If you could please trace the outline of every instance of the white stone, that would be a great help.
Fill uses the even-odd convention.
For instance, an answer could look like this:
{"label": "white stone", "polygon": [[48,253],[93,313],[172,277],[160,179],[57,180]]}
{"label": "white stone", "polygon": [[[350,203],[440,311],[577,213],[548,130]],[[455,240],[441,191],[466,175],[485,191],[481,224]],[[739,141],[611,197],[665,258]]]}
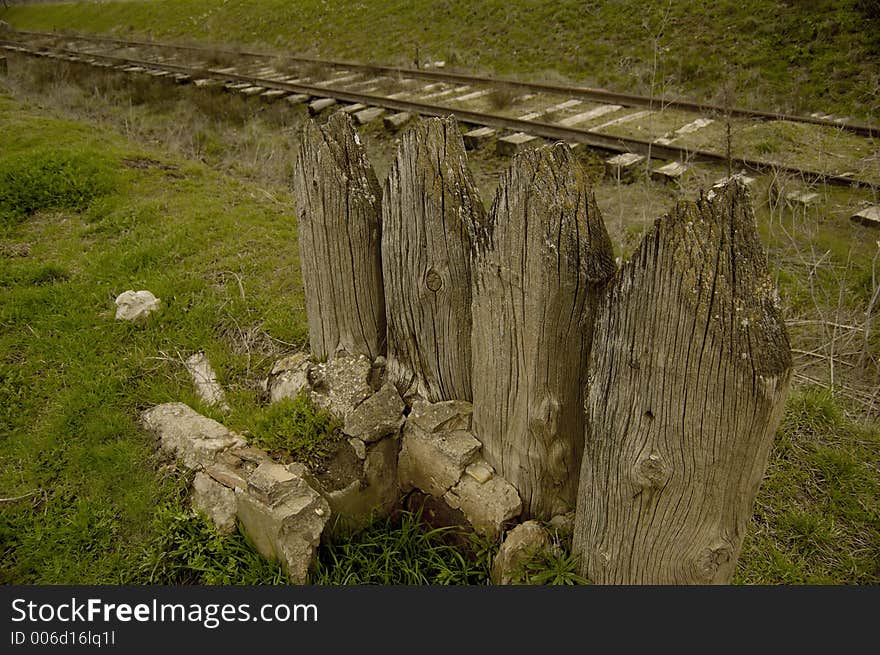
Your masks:
{"label": "white stone", "polygon": [[183,403],[166,403],[149,409],[142,414],[142,423],[145,428],[156,436],[159,441],[160,449],[174,456],[189,469],[202,469],[214,463],[218,454],[229,448],[246,446],[246,442],[243,438],[216,421],[202,415]]}
{"label": "white stone", "polygon": [[270,402],[274,403],[284,399],[294,399],[301,393],[308,388],[308,374],[310,366],[308,353],[300,352],[277,361],[274,365],[266,383],[266,387],[268,391]]}
{"label": "white stone", "polygon": [[295,584],[306,584],[323,529],[332,515],[326,500],[300,476],[287,467],[272,463],[262,463],[249,477],[247,490],[235,490],[237,516],[245,532],[257,551],[267,558],[280,561],[291,582]]}
{"label": "white stone", "polygon": [[119,295],[115,301],[117,308],[115,316],[116,320],[122,320],[135,321],[144,319],[150,314],[160,309],[161,305],[160,299],[155,297],[150,291],[144,290],[135,291],[129,290]]}
{"label": "white stone", "polygon": [[186,359],[185,365],[193,380],[196,387],[197,394],[202,401],[211,406],[214,406],[228,412],[230,408],[226,401],[224,392],[218,381],[207,357],[203,352],[198,352]]}
{"label": "white stone", "polygon": [[854,221],[870,227],[880,227],[880,206],[869,206],[855,213],[850,219]]}
{"label": "white stone", "polygon": [[423,400],[419,400],[413,403],[411,412],[408,418],[409,423],[416,426],[429,433],[456,430],[470,430],[472,420],[472,404],[466,401],[457,400],[432,403]]}
{"label": "white stone", "polygon": [[481,484],[484,484],[490,480],[494,474],[494,469],[484,460],[481,458],[465,467],[465,473]]}
{"label": "white stone", "polygon": [[480,484],[469,475],[461,476],[460,482],[443,496],[447,504],[454,509],[460,509],[474,529],[492,539],[497,538],[506,522],[518,516],[522,510],[522,502],[515,488],[500,476],[496,475],[484,484]]}
{"label": "white stone", "polygon": [[476,458],[482,446],[469,431],[459,430],[444,432],[428,433],[408,422],[404,427],[398,470],[401,486],[405,491],[414,487],[434,496],[441,497],[459,481],[465,468]]}
{"label": "white stone", "polygon": [[234,490],[218,482],[206,473],[198,472],[193,482],[192,497],[193,506],[206,514],[216,527],[218,531],[224,534],[230,534],[236,530],[236,502]]}
{"label": "white stone", "polygon": [[367,443],[374,442],[399,431],[404,421],[403,411],[405,406],[394,384],[386,382],[379,391],[367,398],[345,416],[343,431],[347,435],[358,438]]}
{"label": "white stone", "polygon": [[549,537],[547,532],[537,521],[526,521],[509,531],[493,561],[491,572],[492,584],[501,585],[515,584],[518,580],[526,563],[530,560],[539,552],[549,546]]}
{"label": "white stone", "polygon": [[361,354],[356,357],[338,356],[326,363],[312,365],[309,370],[309,381],[311,385],[309,396],[315,406],[329,411],[342,420],[356,407],[374,393],[369,383],[372,366],[369,358]]}

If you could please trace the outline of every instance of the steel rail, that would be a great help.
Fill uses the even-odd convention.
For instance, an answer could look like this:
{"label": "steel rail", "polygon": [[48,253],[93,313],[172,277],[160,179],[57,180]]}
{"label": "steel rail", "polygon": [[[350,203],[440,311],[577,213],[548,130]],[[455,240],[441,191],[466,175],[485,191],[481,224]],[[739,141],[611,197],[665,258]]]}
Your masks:
{"label": "steel rail", "polygon": [[379,73],[460,84],[479,84],[520,89],[527,91],[571,96],[603,103],[613,103],[631,107],[646,107],[652,109],[680,109],[699,113],[768,121],[774,120],[823,126],[846,131],[868,137],[880,136],[880,126],[853,122],[840,122],[816,117],[724,106],[681,99],[657,98],[588,87],[560,85],[486,76],[368,64],[290,55],[279,53],[227,49],[208,46],[167,43],[139,40],[127,40],[97,35],[61,34],[22,30],[12,30],[18,33],[33,36],[111,43],[124,47],[145,47],[166,48],[206,53],[221,53],[235,56],[256,57],[273,57],[284,56],[288,61]]}
{"label": "steel rail", "polygon": [[777,171],[795,174],[811,180],[830,184],[873,189],[880,189],[880,183],[848,176],[810,170],[768,161],[739,157],[730,157],[709,151],[658,144],[648,140],[602,134],[594,131],[558,125],[539,121],[519,119],[408,100],[326,87],[286,82],[165,62],[160,62],[64,49],[45,51],[22,49],[21,43],[0,39],[0,47],[38,57],[45,57],[51,52],[79,61],[86,59],[101,60],[127,66],[165,70],[199,78],[246,83],[268,89],[278,89],[311,96],[330,98],[345,102],[356,103],[427,116],[454,116],[459,122],[514,131],[567,142],[576,142],[592,147],[615,152],[633,152],[651,157],[700,163],[733,164],[755,172]]}

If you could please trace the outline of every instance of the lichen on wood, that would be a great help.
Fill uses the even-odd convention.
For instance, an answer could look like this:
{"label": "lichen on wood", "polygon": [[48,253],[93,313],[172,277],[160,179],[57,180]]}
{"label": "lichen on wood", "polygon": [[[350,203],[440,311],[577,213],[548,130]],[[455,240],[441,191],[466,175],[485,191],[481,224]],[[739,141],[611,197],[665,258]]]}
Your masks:
{"label": "lichen on wood", "polygon": [[471,250],[475,231],[485,220],[485,213],[468,167],[464,145],[455,118],[424,120],[404,135],[385,185],[383,205],[383,272],[387,310],[388,340],[387,374],[404,396],[419,396],[432,402],[471,399]]}
{"label": "lichen on wood", "polygon": [[592,325],[600,290],[615,270],[611,243],[584,172],[564,143],[519,154],[501,179],[487,227],[478,240],[474,265],[473,324],[474,432],[483,444],[485,458],[520,491],[526,517],[548,518],[574,508],[584,435],[583,394],[586,363],[592,341]]}
{"label": "lichen on wood", "polygon": [[664,584],[729,583],[787,395],[791,369],[789,342],[757,233],[748,190],[734,180],[714,197],[679,203],[668,216],[656,222],[632,258],[615,277],[599,303],[586,397],[586,438],[576,514],[574,549],[580,556],[582,573],[594,582],[609,584]]}
{"label": "lichen on wood", "polygon": [[349,116],[337,111],[323,127],[310,119],[305,124],[298,152],[294,181],[297,203],[299,249],[312,355],[318,359],[333,358],[340,350],[352,355],[364,354],[372,360],[384,353],[386,333],[384,295],[381,267],[381,189]]}

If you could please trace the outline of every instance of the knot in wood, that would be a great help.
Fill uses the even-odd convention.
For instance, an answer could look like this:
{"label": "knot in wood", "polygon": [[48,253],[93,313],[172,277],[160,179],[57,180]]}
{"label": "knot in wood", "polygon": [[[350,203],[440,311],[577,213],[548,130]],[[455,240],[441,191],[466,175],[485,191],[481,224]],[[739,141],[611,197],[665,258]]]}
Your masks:
{"label": "knot in wood", "polygon": [[730,562],[732,557],[732,549],[730,545],[724,541],[720,541],[713,545],[708,547],[701,552],[696,561],[697,573],[701,578],[707,582],[713,582],[715,579],[719,570]]}
{"label": "knot in wood", "polygon": [[671,476],[671,472],[665,460],[661,457],[659,453],[653,452],[651,454],[639,460],[634,467],[634,477],[637,485],[643,488],[653,488],[658,489],[664,486]]}
{"label": "knot in wood", "polygon": [[430,269],[427,273],[425,279],[425,283],[427,287],[430,291],[435,292],[439,291],[443,284],[442,278],[438,272],[434,269]]}

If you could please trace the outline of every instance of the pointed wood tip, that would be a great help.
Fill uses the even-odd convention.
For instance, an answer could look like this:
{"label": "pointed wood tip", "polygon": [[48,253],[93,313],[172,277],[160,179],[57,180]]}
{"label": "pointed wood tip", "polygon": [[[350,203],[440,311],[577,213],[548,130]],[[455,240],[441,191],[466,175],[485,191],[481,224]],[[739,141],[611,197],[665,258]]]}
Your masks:
{"label": "pointed wood tip", "polygon": [[791,369],[791,352],[778,294],[769,274],[766,253],[760,239],[751,198],[746,186],[735,180],[722,187],[701,195],[696,201],[680,201],[665,218],[658,220],[626,267],[652,268],[671,264],[671,270],[664,273],[680,281],[683,296],[699,316],[704,316],[708,325],[717,331],[735,359],[751,365],[757,374],[768,376],[783,376]]}

